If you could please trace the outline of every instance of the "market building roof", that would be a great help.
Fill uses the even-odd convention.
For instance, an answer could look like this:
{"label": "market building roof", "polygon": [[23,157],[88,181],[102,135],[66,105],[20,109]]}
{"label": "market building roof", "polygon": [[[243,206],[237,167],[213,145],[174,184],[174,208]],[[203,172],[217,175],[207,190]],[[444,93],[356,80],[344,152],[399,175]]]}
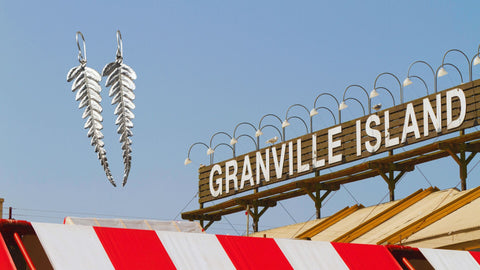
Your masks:
{"label": "market building roof", "polygon": [[368,207],[357,205],[345,208],[331,216],[315,220],[272,229],[251,234],[255,236],[278,237],[308,239],[319,241],[372,244],[387,244],[406,245],[416,247],[441,248],[472,250],[480,247],[480,217],[477,213],[480,206],[480,187],[460,192],[456,189],[439,190],[435,188],[422,189],[403,199]]}

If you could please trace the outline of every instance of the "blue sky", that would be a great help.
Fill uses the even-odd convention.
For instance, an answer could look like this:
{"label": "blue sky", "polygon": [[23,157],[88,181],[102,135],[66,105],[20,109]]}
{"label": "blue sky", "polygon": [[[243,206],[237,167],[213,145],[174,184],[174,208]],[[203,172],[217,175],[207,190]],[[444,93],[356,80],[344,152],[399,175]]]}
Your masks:
{"label": "blue sky", "polygon": [[[73,2],[63,1],[0,1],[0,112],[3,116],[0,137],[0,196],[5,198],[5,207],[14,206],[14,217],[32,221],[61,222],[64,216],[94,216],[137,217],[166,220],[177,218],[180,211],[197,209],[196,198],[188,204],[197,191],[197,170],[199,163],[208,163],[204,148],[194,148],[190,157],[195,161],[186,168],[183,164],[189,146],[197,141],[208,142],[217,130],[232,133],[235,125],[243,121],[257,123],[264,114],[272,113],[282,116],[290,105],[298,103],[311,107],[317,94],[328,92],[340,98],[348,84],[359,84],[371,90],[376,76],[383,72],[391,72],[404,80],[409,64],[416,60],[425,60],[435,67],[441,64],[443,54],[450,48],[461,49],[471,57],[477,52],[480,29],[477,12],[479,5],[477,1],[336,1],[92,1]],[[86,40],[88,66],[100,71],[104,65],[114,60],[116,47],[115,33],[118,28],[123,34],[124,62],[137,71],[132,169],[126,188],[113,188],[106,179],[83,127],[84,121],[66,78],[67,71],[78,64],[75,31],[82,31]],[[418,189],[433,185],[444,189],[458,185],[458,169],[450,158],[419,166],[421,170],[406,174],[398,186],[396,195],[403,197]],[[321,212],[327,216],[357,201],[370,206],[386,200],[387,186],[379,177],[350,185],[333,194]],[[267,211],[260,224],[260,229],[312,219],[314,212],[313,202],[307,197],[283,201],[281,206]],[[114,124],[113,109],[103,91],[105,144],[114,177],[120,181],[122,168],[120,147]],[[242,234],[245,230],[245,216],[241,213],[229,216],[211,227],[213,233]],[[439,90],[459,84],[459,77],[452,71],[445,78],[439,79]],[[405,89],[405,100],[423,97],[425,90],[417,84]],[[467,73],[465,60],[457,55],[449,55],[449,60]],[[345,121],[362,115],[359,107],[351,106],[345,113]],[[304,134],[300,126],[291,125],[286,138]],[[470,173],[469,187],[477,186],[479,166]],[[381,83],[398,96],[398,85],[386,79]],[[432,84],[431,75],[419,68],[414,71]],[[331,119],[320,119],[314,124],[320,128],[329,126]],[[217,152],[218,160],[228,157],[228,153]],[[480,68],[474,67],[474,79],[480,77]],[[382,104],[392,102],[386,97]]]}

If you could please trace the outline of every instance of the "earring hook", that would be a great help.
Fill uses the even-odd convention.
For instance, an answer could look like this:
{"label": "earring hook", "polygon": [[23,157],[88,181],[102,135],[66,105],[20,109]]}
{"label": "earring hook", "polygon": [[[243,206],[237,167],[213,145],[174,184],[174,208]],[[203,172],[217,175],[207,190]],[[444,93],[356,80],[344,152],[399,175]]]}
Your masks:
{"label": "earring hook", "polygon": [[120,30],[117,30],[116,36],[117,40],[117,50],[116,54],[117,60],[120,60],[120,62],[123,58],[123,45],[122,38]]}
{"label": "earring hook", "polygon": [[[86,48],[85,39],[83,35],[80,31],[77,31],[76,34],[76,41],[78,49],[78,59],[81,64],[85,64],[87,62],[86,57]],[[80,44],[79,36],[81,37],[83,45],[83,53]]]}

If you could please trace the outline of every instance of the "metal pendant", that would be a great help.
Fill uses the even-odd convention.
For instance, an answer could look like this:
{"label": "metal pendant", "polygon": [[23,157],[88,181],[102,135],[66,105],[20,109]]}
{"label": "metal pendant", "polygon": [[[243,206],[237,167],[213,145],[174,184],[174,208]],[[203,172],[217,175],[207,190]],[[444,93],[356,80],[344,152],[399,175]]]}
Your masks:
{"label": "metal pendant", "polygon": [[[84,36],[81,32],[76,32],[76,39],[78,50],[78,59],[81,64],[73,68],[67,73],[67,82],[74,80],[71,90],[76,93],[75,99],[80,102],[79,108],[85,108],[82,117],[87,120],[83,128],[88,129],[87,137],[91,138],[91,145],[93,146],[108,179],[113,186],[116,186],[114,179],[109,168],[103,141],[104,136],[101,131],[103,127],[102,123],[103,119],[101,114],[103,110],[101,106],[101,87],[99,83],[102,80],[100,74],[92,68],[86,66],[87,61],[86,54],[86,48]],[[81,37],[83,45],[83,53],[80,44],[79,37]]]}
{"label": "metal pendant", "polygon": [[133,127],[132,119],[135,117],[132,111],[135,107],[133,100],[135,99],[135,95],[133,91],[135,89],[135,85],[133,81],[137,78],[135,71],[130,67],[123,63],[123,48],[122,37],[120,31],[117,31],[117,43],[116,60],[106,65],[103,69],[102,76],[107,76],[106,87],[110,86],[109,95],[112,99],[112,105],[117,104],[114,114],[118,116],[115,123],[118,127],[117,132],[120,136],[120,141],[123,152],[124,171],[123,186],[126,184],[131,168],[131,156],[132,150],[131,146],[132,142],[130,138],[133,134],[131,130]]}

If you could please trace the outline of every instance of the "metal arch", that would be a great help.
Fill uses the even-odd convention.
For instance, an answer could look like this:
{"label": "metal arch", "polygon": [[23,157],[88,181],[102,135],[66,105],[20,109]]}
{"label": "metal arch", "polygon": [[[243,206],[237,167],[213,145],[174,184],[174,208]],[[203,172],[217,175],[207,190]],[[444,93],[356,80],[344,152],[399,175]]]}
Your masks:
{"label": "metal arch", "polygon": [[[305,109],[310,119],[310,132],[312,132],[312,116],[310,116],[310,112],[307,107],[301,104],[294,104],[290,106],[289,107],[286,112],[285,119],[285,121],[289,122],[287,121],[292,118],[294,117],[288,117],[288,112],[289,114],[290,109],[297,106],[297,107],[301,107]],[[302,119],[300,117],[296,116],[295,118],[297,118],[301,119],[304,124],[306,125],[306,122]],[[308,132],[308,125],[307,127],[307,134]],[[284,133],[285,134],[285,130]],[[287,135],[283,135],[285,136]]]}
{"label": "metal arch", "polygon": [[213,139],[216,135],[223,134],[230,138],[231,140],[232,138],[232,136],[225,132],[221,131],[219,132],[218,132],[212,135],[211,140],[210,138],[210,143],[209,145],[211,149]]}
{"label": "metal arch", "polygon": [[471,76],[470,81],[474,80],[473,79],[473,64],[475,57],[479,56],[480,58],[480,44],[477,50],[477,54],[474,55],[470,61],[470,72]]}
{"label": "metal arch", "polygon": [[415,61],[411,64],[410,65],[407,72],[407,78],[411,77],[409,73],[414,64],[418,63],[422,63],[426,65],[432,72],[434,83],[434,91],[437,92],[437,86],[436,84],[437,82],[435,78],[436,78],[436,74],[435,71],[432,66],[425,61],[421,60],[416,60],[418,61]]}
{"label": "metal arch", "polygon": [[234,149],[231,145],[224,143],[220,143],[213,148],[214,152],[211,155],[211,164],[213,164],[215,151],[217,147],[222,146],[223,146],[223,145],[228,147],[232,150],[233,158],[235,158],[235,153]]}
{"label": "metal arch", "polygon": [[322,93],[317,96],[314,102],[314,107],[316,107],[316,103],[319,97],[324,96],[322,95],[327,95],[331,97],[336,101],[338,107],[340,103],[339,102],[337,98],[331,94],[327,92],[324,93]]}
{"label": "metal arch", "polygon": [[[242,137],[240,135],[237,139],[236,136],[236,131],[238,127],[242,125],[246,125],[251,126],[254,130],[255,131],[257,130],[255,126],[251,123],[247,122],[241,122],[235,126],[233,133],[233,138],[238,141],[238,138]],[[259,143],[254,141],[254,143],[256,147],[256,150],[260,149],[259,148]],[[233,147],[234,155],[236,155],[236,146],[234,143]],[[247,135],[246,136],[253,138],[251,136]]]}
{"label": "metal arch", "polygon": [[336,110],[337,108],[338,114],[339,123],[341,123],[341,115],[339,110],[338,109],[340,104],[337,98],[331,94],[326,92],[324,93],[322,93],[317,96],[314,102],[314,103],[313,107],[316,108],[316,103],[318,99],[319,98],[324,95],[326,95],[332,97],[335,101],[337,105]]}
{"label": "metal arch", "polygon": [[255,126],[252,124],[248,122],[242,122],[238,124],[237,124],[234,129],[233,136],[235,138],[236,131],[239,126],[242,125],[247,125],[251,126],[254,130],[255,131],[257,130]]}
{"label": "metal arch", "polygon": [[421,60],[416,60],[418,61],[415,61],[411,64],[410,65],[407,72],[407,77],[411,77],[409,75],[409,73],[414,64],[418,63],[422,63],[428,66],[431,71],[432,71],[432,75],[435,76],[435,72],[432,66],[425,61]]}
{"label": "metal arch", "polygon": [[334,125],[338,124],[337,123],[335,116],[332,110],[326,107],[322,106],[318,107],[316,107],[315,110],[321,109],[325,109],[326,110],[330,113],[334,120]]}
{"label": "metal arch", "polygon": [[265,125],[258,129],[262,131],[265,127],[270,127],[274,128],[278,132],[280,136],[282,136],[282,132],[275,126],[270,124],[266,124],[268,125]]}
{"label": "metal arch", "polygon": [[385,87],[379,86],[381,87],[374,88],[377,89],[383,89],[387,91],[390,95],[392,99],[393,103],[393,106],[397,105],[395,104],[395,100],[393,95],[390,90]]}
{"label": "metal arch", "polygon": [[[381,76],[385,75],[389,75],[393,77],[398,82],[400,89],[400,104],[403,104],[404,97],[403,96],[403,87],[400,81],[397,76],[392,73],[388,72],[384,72],[380,74],[376,77],[376,78],[374,82],[374,89],[376,89],[376,85],[377,81]],[[393,99],[393,94],[392,97]],[[395,101],[394,102],[395,104]]]}
{"label": "metal arch", "polygon": [[437,68],[435,75],[435,84],[436,90],[435,88],[435,93],[437,93],[437,85],[438,75],[438,71],[444,66],[451,66],[456,69],[459,75],[460,75],[461,83],[463,83],[463,77],[461,71],[453,64],[449,63],[445,63],[441,65]]}
{"label": "metal arch", "polygon": [[262,117],[260,120],[258,127],[260,129],[262,121],[263,121],[265,117],[270,116],[272,116],[279,120],[280,124],[282,124],[282,121],[279,116],[278,116],[274,114],[270,113],[268,114],[267,114],[263,116]]}
{"label": "metal arch", "polygon": [[[271,116],[279,120],[281,126],[282,122],[282,121],[279,116],[278,116],[274,114],[270,113],[271,114],[267,114],[263,116],[262,117],[260,120],[258,127],[259,130],[261,130],[261,124],[265,117],[270,116]],[[281,137],[282,141],[285,141],[285,128],[282,128],[283,132],[283,136],[281,133]],[[259,145],[259,139],[257,136],[257,141]]]}
{"label": "metal arch", "polygon": [[[469,81],[472,81],[472,68],[471,63],[467,55],[462,51],[458,49],[449,49],[444,55],[442,59],[442,66],[444,65],[444,61],[448,53],[453,52],[458,52],[462,54],[465,58],[467,61],[468,68],[469,72]],[[463,80],[462,81],[463,83]]]}
{"label": "metal arch", "polygon": [[304,120],[300,117],[296,116],[292,116],[286,119],[287,121],[291,119],[298,119],[303,123],[306,128],[306,132],[308,133],[308,126]]}
{"label": "metal arch", "polygon": [[253,137],[247,134],[243,134],[239,136],[235,139],[239,140],[242,137],[246,137],[250,138],[253,142],[256,148],[256,150],[259,150],[259,146],[256,141]]}
{"label": "metal arch", "polygon": [[428,96],[429,94],[429,90],[427,84],[421,77],[414,75],[413,75],[408,78],[416,78],[422,81],[426,89],[427,93]]}
{"label": "metal arch", "polygon": [[193,144],[192,144],[189,149],[188,151],[187,158],[189,158],[190,153],[192,149],[195,145],[204,145],[208,150],[209,146],[208,145],[202,142],[197,142]]}
{"label": "metal arch", "polygon": [[290,109],[294,107],[301,107],[305,109],[308,115],[310,112],[307,107],[301,104],[294,104],[290,106],[289,107],[286,112],[285,118],[288,122],[288,114]]}
{"label": "metal arch", "polygon": [[362,108],[362,109],[364,113],[364,117],[366,114],[366,112],[364,106],[357,98],[349,97],[343,100],[346,100],[344,101],[349,100],[354,100],[359,103]]}
{"label": "metal arch", "polygon": [[[368,100],[368,109],[369,115],[371,112],[371,101],[370,97],[368,93],[365,89],[365,88],[359,85],[355,84],[347,86],[344,92],[342,100],[345,101],[345,95],[347,91],[350,87],[358,87],[362,89],[367,96]],[[358,99],[357,100],[358,102]],[[362,106],[363,108],[363,105]]]}

